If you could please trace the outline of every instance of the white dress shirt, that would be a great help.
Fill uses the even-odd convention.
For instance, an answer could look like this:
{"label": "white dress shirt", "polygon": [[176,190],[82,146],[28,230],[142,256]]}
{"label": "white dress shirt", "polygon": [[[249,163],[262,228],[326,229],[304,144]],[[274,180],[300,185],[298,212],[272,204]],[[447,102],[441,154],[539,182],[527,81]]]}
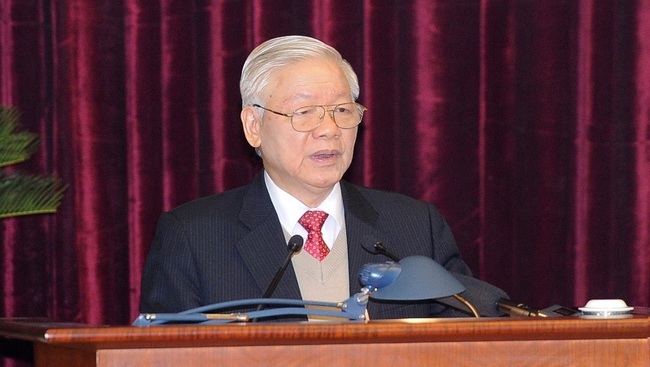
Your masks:
{"label": "white dress shirt", "polygon": [[264,177],[266,185],[280,222],[283,228],[292,236],[297,234],[302,236],[306,241],[307,237],[307,232],[298,222],[301,216],[308,210],[321,210],[329,214],[321,230],[325,243],[331,250],[336,239],[344,223],[344,213],[340,185],[338,182],[326,199],[319,205],[315,208],[310,208],[282,189],[275,184],[266,171],[264,171]]}

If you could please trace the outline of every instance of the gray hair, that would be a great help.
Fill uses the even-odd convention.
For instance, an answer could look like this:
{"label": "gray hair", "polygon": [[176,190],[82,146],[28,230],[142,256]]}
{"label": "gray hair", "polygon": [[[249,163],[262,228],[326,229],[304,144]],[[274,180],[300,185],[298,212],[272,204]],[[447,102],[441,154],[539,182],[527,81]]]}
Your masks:
{"label": "gray hair", "polygon": [[240,82],[240,90],[243,107],[254,104],[264,104],[261,98],[263,90],[268,84],[273,72],[279,68],[310,59],[325,59],[332,60],[340,66],[349,84],[351,96],[355,102],[358,97],[360,89],[357,76],[351,66],[340,54],[337,50],[319,40],[305,36],[294,35],[274,38],[261,44],[252,51],[245,62],[242,71]]}

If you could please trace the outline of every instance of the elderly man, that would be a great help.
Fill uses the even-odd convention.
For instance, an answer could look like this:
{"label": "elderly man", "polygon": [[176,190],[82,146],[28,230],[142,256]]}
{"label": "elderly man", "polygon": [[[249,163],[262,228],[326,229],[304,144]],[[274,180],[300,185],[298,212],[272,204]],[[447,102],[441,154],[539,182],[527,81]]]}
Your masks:
{"label": "elderly man", "polygon": [[[306,239],[304,248],[292,258],[290,267],[276,288],[272,297],[334,302],[344,300],[360,289],[357,274],[363,264],[387,260],[363,250],[364,238],[378,239],[400,256],[421,255],[431,257],[451,272],[468,289],[462,294],[485,316],[499,315],[495,302],[505,295],[500,289],[471,277],[471,272],[462,260],[450,229],[438,211],[431,205],[402,195],[364,188],[341,180],[352,160],[356,136],[366,107],[356,102],[359,92],[358,80],[352,68],[335,49],[313,38],[301,36],[287,36],[269,40],[253,50],[244,64],[240,84],[243,105],[241,119],[247,141],[263,159],[264,169],[249,185],[182,205],[161,216],[153,245],[145,266],[142,285],[141,312],[175,312],[223,301],[261,297],[287,255],[287,240],[296,233]],[[430,301],[416,304],[370,302],[368,309],[371,319],[417,317],[463,316],[469,313],[457,305]]]}

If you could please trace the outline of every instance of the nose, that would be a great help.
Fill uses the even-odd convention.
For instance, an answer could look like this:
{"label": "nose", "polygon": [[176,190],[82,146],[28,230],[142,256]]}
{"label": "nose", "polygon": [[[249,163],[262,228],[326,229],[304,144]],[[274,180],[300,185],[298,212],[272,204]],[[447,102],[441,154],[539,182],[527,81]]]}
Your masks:
{"label": "nose", "polygon": [[334,109],[328,110],[324,108],[325,112],[323,115],[320,125],[313,132],[318,136],[324,136],[328,135],[335,136],[341,136],[341,130],[335,121],[334,113]]}

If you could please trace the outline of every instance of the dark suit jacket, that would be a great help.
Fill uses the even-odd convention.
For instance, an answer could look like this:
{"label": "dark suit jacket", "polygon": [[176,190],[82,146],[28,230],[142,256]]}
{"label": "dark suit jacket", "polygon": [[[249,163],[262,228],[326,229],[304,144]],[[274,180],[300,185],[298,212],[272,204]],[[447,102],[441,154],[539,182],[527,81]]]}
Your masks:
{"label": "dark suit jacket", "polygon": [[[141,312],[177,312],[196,307],[231,300],[260,298],[286,257],[287,250],[283,232],[264,182],[263,175],[259,174],[250,185],[190,202],[161,215],[152,247],[143,271]],[[471,301],[483,315],[500,315],[494,302],[505,295],[500,289],[471,277],[471,272],[462,260],[450,229],[438,211],[431,205],[402,195],[365,188],[343,181],[341,185],[346,224],[350,271],[350,289],[353,294],[359,291],[358,272],[364,264],[382,262],[388,259],[366,252],[361,246],[362,239],[366,234],[381,241],[397,256],[425,255],[431,257],[455,275],[467,289],[462,295]],[[414,304],[381,304],[371,301],[368,308],[371,319],[417,317],[466,316],[460,303],[445,302],[459,309],[434,302]],[[301,299],[299,288],[291,264],[273,294],[273,298]]]}

